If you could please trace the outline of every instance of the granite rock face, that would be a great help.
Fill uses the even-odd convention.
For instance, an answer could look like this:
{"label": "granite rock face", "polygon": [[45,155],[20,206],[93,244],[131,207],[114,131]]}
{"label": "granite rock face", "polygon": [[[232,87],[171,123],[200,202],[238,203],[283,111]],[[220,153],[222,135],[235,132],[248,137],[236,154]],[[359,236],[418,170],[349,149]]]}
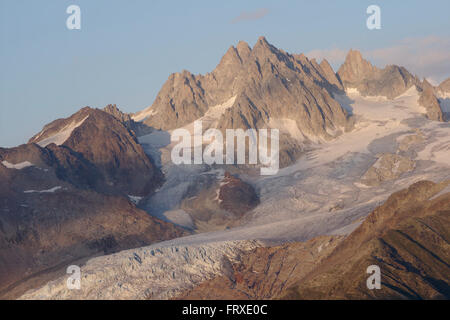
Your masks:
{"label": "granite rock face", "polygon": [[364,59],[359,51],[355,50],[350,50],[343,65],[339,69],[337,73],[346,88],[355,88],[364,96],[384,96],[390,99],[394,98],[406,91],[410,87],[419,83],[418,78],[410,74],[405,68],[393,65],[389,65],[382,69],[375,67],[368,61]]}
{"label": "granite rock face", "polygon": [[427,109],[427,117],[431,120],[440,121],[444,121],[445,117],[440,104],[438,98],[437,98],[433,88],[426,86],[423,90],[419,99],[419,104],[423,106]]}
{"label": "granite rock face", "polygon": [[438,90],[440,90],[440,91],[449,93],[450,91],[450,78],[448,78],[446,79],[440,83],[439,87],[438,85]]}
{"label": "granite rock face", "polygon": [[135,116],[141,118],[148,114],[143,121],[149,126],[166,130],[184,126],[204,115],[210,107],[219,105],[235,96],[233,104],[221,116],[217,124],[218,129],[251,128],[272,128],[271,120],[290,118],[306,140],[312,137],[330,138],[347,125],[347,114],[332,96],[333,90],[340,90],[342,86],[327,62],[323,62],[321,66],[302,55],[292,55],[276,48],[261,37],[252,49],[244,42],[239,42],[236,47],[230,47],[217,66],[212,72],[205,75],[194,75],[186,71],[172,74],[162,88],[152,106]]}

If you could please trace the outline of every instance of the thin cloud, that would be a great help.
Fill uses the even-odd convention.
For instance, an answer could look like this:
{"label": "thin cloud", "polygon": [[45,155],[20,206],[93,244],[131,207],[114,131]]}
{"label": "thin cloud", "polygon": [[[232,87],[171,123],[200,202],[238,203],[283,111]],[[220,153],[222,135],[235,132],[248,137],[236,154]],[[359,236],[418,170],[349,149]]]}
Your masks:
{"label": "thin cloud", "polygon": [[[450,76],[450,37],[429,36],[425,37],[406,38],[394,45],[373,50],[362,51],[363,57],[379,67],[383,67],[390,64],[394,64],[402,66],[408,69],[411,73],[416,74],[420,77],[432,79],[435,83],[443,80]],[[331,48],[333,49],[313,50],[306,54],[309,58],[316,58],[317,60],[326,59],[337,69],[344,61],[348,50],[339,48]]]}
{"label": "thin cloud", "polygon": [[243,12],[238,16],[234,18],[231,22],[232,24],[237,23],[245,21],[251,21],[260,19],[267,15],[269,12],[270,11],[266,8],[260,8],[255,11],[251,12]]}
{"label": "thin cloud", "polygon": [[442,37],[431,36],[420,38],[409,38],[405,39],[398,44],[390,47],[369,51],[364,55],[378,65],[395,64],[403,66],[412,72],[422,77],[435,79],[435,81],[440,81],[450,76],[450,37]]}
{"label": "thin cloud", "polygon": [[332,48],[334,49],[327,49],[323,50],[319,49],[313,50],[307,53],[306,56],[309,58],[314,58],[318,61],[320,62],[321,60],[326,59],[329,63],[333,65],[342,63],[345,59],[346,55],[348,51],[346,50],[341,49],[337,48]]}

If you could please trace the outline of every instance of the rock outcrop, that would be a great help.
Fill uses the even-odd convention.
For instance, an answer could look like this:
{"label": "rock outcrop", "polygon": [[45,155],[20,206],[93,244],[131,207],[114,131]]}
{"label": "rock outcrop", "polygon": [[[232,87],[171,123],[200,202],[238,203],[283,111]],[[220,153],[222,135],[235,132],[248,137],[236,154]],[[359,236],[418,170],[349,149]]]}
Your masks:
{"label": "rock outcrop", "polygon": [[376,186],[385,181],[393,180],[399,178],[403,174],[410,171],[414,170],[415,166],[415,162],[408,158],[397,154],[385,153],[380,155],[376,162],[368,169],[361,179],[362,183],[371,186]]}
{"label": "rock outcrop", "polygon": [[403,93],[412,86],[418,84],[419,80],[408,72],[405,68],[393,65],[386,66],[383,70],[374,66],[368,61],[364,59],[359,51],[355,50],[350,50],[346,57],[344,64],[339,69],[337,73],[345,88],[355,88],[364,96],[383,96],[392,99]]}
{"label": "rock outcrop", "polygon": [[331,84],[339,91],[343,91],[345,90],[343,85],[341,81],[336,74],[329,63],[326,59],[323,59],[320,64],[320,67],[323,72],[321,73],[325,78]]}
{"label": "rock outcrop", "polygon": [[[420,96],[419,100],[419,104],[423,106],[427,109],[427,117],[431,120],[440,121],[444,121],[445,117],[438,99],[436,96],[433,88],[429,86],[425,86]],[[424,82],[426,81],[425,79]]]}
{"label": "rock outcrop", "polygon": [[106,112],[86,107],[67,118],[57,120],[45,126],[41,132],[30,139],[28,143],[35,143],[43,147],[54,148],[51,144],[65,147],[76,153],[81,158],[96,168],[104,181],[102,190],[112,193],[117,192],[139,196],[148,195],[162,182],[162,174],[154,165],[149,157],[145,154],[134,133],[126,127],[122,121]]}
{"label": "rock outcrop", "polygon": [[218,200],[221,208],[227,211],[231,212],[235,214],[241,215],[249,211],[258,205],[259,201],[258,196],[252,186],[244,182],[240,179],[232,175],[228,172],[225,172],[224,178],[220,184],[220,187],[218,191]]}
{"label": "rock outcrop", "polygon": [[254,188],[249,184],[245,182],[238,177],[226,171],[223,177],[218,179],[214,178],[209,178],[205,174],[195,185],[189,189],[181,203],[180,208],[184,213],[189,215],[192,221],[192,229],[198,232],[202,232],[214,230],[219,230],[237,226],[245,215],[259,204],[259,198]]}

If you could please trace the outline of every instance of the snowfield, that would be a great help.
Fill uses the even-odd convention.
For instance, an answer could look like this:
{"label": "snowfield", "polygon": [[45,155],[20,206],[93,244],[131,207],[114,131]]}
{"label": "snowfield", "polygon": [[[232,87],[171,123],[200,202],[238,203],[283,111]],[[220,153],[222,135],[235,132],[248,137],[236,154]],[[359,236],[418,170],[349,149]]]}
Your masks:
{"label": "snowfield", "polygon": [[[347,234],[354,230],[373,209],[382,203],[393,193],[421,180],[441,181],[450,178],[450,123],[428,121],[424,116],[425,110],[417,104],[419,94],[413,88],[392,101],[382,97],[362,97],[356,90],[349,90],[346,97],[336,97],[355,118],[355,128],[331,141],[318,143],[293,165],[279,170],[275,176],[241,175],[242,179],[254,185],[260,196],[261,204],[246,215],[241,226],[229,230],[203,233],[163,242],[146,247],[91,259],[82,268],[81,290],[66,290],[64,277],[49,283],[41,289],[25,294],[22,298],[30,299],[69,298],[165,298],[174,297],[183,290],[215,275],[227,273],[225,258],[232,260],[244,251],[260,245],[276,244],[288,241],[303,241],[317,236],[329,234]],[[162,161],[161,165],[166,177],[166,182],[151,198],[141,200],[154,216],[183,225],[192,223],[177,207],[187,189],[198,182],[199,175],[210,175],[219,179],[224,172],[200,165],[178,166]],[[397,179],[382,181],[379,186],[371,187],[361,184],[361,178],[377,161],[382,153],[400,154],[415,162],[414,170],[404,173]],[[149,135],[139,138],[147,153],[161,151],[168,146],[166,136],[160,132],[157,136]],[[285,130],[298,139],[302,138],[301,131],[285,120],[277,120],[272,125],[282,124]]]}
{"label": "snowfield", "polygon": [[2,164],[6,167],[10,169],[14,169],[19,170],[32,166],[34,166],[34,164],[28,161],[24,161],[16,164],[9,163],[8,161],[2,161]]}
{"label": "snowfield", "polygon": [[53,193],[62,188],[61,186],[56,186],[54,187],[49,189],[43,190],[27,190],[23,192],[25,193]]}
{"label": "snowfield", "polygon": [[[39,146],[44,147],[52,143],[54,143],[57,145],[61,145],[69,138],[73,131],[75,129],[83,124],[83,122],[90,116],[86,116],[85,118],[78,122],[74,123],[72,123],[66,126],[61,130],[55,134],[42,140],[37,143]],[[39,137],[37,135],[36,139]]]}

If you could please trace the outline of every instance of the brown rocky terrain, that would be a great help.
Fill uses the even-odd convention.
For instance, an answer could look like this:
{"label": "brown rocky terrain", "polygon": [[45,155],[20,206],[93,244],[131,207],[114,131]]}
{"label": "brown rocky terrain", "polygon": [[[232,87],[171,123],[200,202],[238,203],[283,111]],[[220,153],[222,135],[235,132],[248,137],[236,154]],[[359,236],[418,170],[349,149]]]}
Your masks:
{"label": "brown rocky terrain", "polygon": [[130,248],[139,247],[163,240],[180,236],[184,233],[172,225],[149,216],[146,212],[138,209],[125,198],[103,195],[91,191],[75,190],[69,187],[61,191],[42,193],[30,193],[25,196],[18,194],[0,195],[2,212],[0,218],[0,263],[2,272],[0,274],[0,298],[14,298],[34,286],[45,283],[47,273],[59,268],[63,269],[81,259],[97,255],[110,253]]}
{"label": "brown rocky terrain", "polygon": [[[344,87],[341,81],[336,74],[329,63],[326,59],[323,59],[320,64],[320,68],[321,68],[323,72],[322,74],[328,82],[334,86],[339,91],[344,91]],[[310,60],[314,63],[316,63],[315,59]],[[318,68],[316,67],[316,69],[320,69]]]}
{"label": "brown rocky terrain", "polygon": [[[313,271],[283,294],[281,298],[298,299],[435,299],[450,298],[449,282],[450,268],[449,232],[450,228],[450,192],[441,192],[449,185],[450,181],[437,184],[427,181],[421,181],[404,190],[394,193],[385,203],[373,211],[360,226],[350,235]],[[381,290],[368,290],[366,286],[366,268],[371,265],[378,265],[381,270]]]}
{"label": "brown rocky terrain", "polygon": [[188,191],[179,208],[186,212],[191,218],[193,223],[192,228],[197,232],[202,232],[214,230],[220,230],[239,225],[242,218],[245,214],[255,208],[259,203],[259,199],[257,193],[251,185],[245,182],[235,175],[225,172],[224,178],[218,181],[212,180],[200,182],[195,185],[201,189],[192,188]]}
{"label": "brown rocky terrain", "polygon": [[356,88],[362,95],[375,96],[381,95],[386,97],[392,99],[404,92],[413,85],[417,84],[419,80],[408,72],[405,68],[393,65],[386,66],[383,70],[374,66],[368,61],[364,59],[359,51],[355,50],[350,50],[346,57],[345,63],[339,69],[337,73],[340,79],[346,88]]}
{"label": "brown rocky terrain", "polygon": [[[109,192],[120,192],[131,195],[139,196],[148,195],[162,182],[162,176],[160,172],[154,165],[151,160],[144,152],[133,131],[129,130],[125,125],[114,116],[100,110],[86,107],[66,119],[59,119],[45,126],[41,132],[30,139],[28,143],[35,143],[45,147],[55,144],[53,136],[63,135],[60,132],[66,132],[68,127],[73,130],[57,141],[58,145],[68,148],[97,169],[103,180],[103,190]],[[72,124],[79,124],[74,129]]]}
{"label": "brown rocky terrain", "polygon": [[450,92],[450,78],[448,78],[446,79],[440,83],[439,87],[438,85],[438,90],[441,90],[443,92]]}
{"label": "brown rocky terrain", "polygon": [[146,212],[137,208],[128,198],[129,194],[148,195],[162,182],[162,175],[138,144],[135,135],[120,121],[106,112],[89,108],[84,108],[69,118],[58,120],[44,127],[43,131],[31,139],[29,143],[13,148],[0,148],[0,297],[13,298],[30,288],[45,282],[51,272],[63,269],[72,263],[97,255],[150,244],[155,242],[178,237],[186,233],[172,224],[152,217]]}

